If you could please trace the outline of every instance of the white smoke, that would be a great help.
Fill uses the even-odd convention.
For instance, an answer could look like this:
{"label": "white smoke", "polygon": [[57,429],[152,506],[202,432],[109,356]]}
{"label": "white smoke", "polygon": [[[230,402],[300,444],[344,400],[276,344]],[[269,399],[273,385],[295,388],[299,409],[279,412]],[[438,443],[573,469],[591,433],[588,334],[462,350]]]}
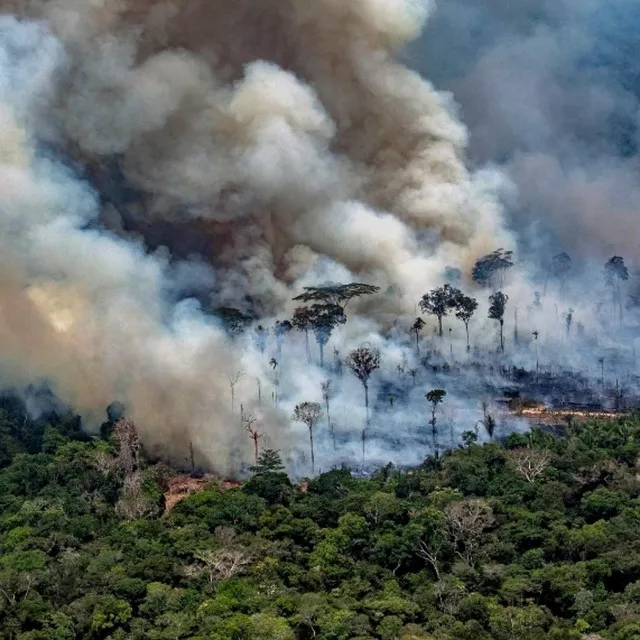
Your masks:
{"label": "white smoke", "polygon": [[[293,295],[315,279],[356,278],[393,289],[394,294],[379,297],[334,338],[342,351],[363,340],[378,341],[392,363],[399,347],[378,337],[400,313],[413,314],[420,295],[438,283],[447,264],[469,269],[478,256],[513,241],[503,226],[499,174],[489,171],[470,174],[464,164],[466,133],[445,96],[394,59],[396,52],[419,33],[427,6],[407,0],[371,0],[265,3],[257,11],[254,3],[196,2],[190,11],[154,2],[57,0],[44,3],[4,3],[0,26],[0,342],[4,382],[15,385],[43,377],[90,422],[113,400],[121,400],[141,429],[147,446],[184,460],[191,441],[210,466],[223,473],[236,473],[239,461],[250,457],[251,446],[230,403],[229,378],[243,370],[236,392],[247,408],[260,413],[271,444],[286,451],[296,446],[298,427],[289,423],[291,399],[312,395],[323,375],[318,370],[302,377],[292,357],[280,384],[288,384],[288,397],[279,408],[257,407],[256,380],[264,381],[266,394],[278,392],[266,357],[251,347],[233,341],[193,302],[174,303],[180,288],[213,283],[215,304],[245,306],[247,298],[267,319],[291,313]],[[106,189],[99,194],[69,167],[81,167]],[[340,392],[343,408],[355,402],[350,385]],[[125,188],[135,192],[135,206],[117,201]],[[184,253],[197,257],[185,265],[175,259]]]}

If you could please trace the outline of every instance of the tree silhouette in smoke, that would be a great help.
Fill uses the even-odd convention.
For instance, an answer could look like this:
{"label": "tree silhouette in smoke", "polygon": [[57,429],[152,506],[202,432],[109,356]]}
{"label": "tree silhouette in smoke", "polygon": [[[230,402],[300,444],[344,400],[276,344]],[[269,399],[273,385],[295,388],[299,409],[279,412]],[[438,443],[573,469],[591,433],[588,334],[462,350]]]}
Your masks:
{"label": "tree silhouette in smoke", "polygon": [[457,290],[446,284],[431,291],[423,296],[419,303],[420,309],[425,313],[435,316],[438,320],[438,333],[441,338],[443,334],[442,320],[449,312],[455,306]]}
{"label": "tree silhouette in smoke", "polygon": [[416,345],[416,356],[419,360],[420,356],[420,334],[425,325],[425,322],[419,316],[415,321],[411,327],[411,332],[415,335]]}
{"label": "tree silhouette in smoke", "polygon": [[478,307],[478,303],[475,299],[460,292],[455,298],[455,316],[464,323],[466,334],[466,349],[468,353],[470,350],[470,346],[469,325],[470,321]]}
{"label": "tree silhouette in smoke", "polygon": [[504,342],[503,338],[504,316],[508,299],[507,295],[499,291],[490,296],[489,299],[490,306],[488,316],[491,319],[497,320],[499,322],[500,332],[500,349],[504,354]]}
{"label": "tree silhouette in smoke", "polygon": [[235,308],[227,307],[224,307],[217,309],[216,313],[222,322],[225,329],[232,336],[238,335],[244,332],[254,319],[251,315],[246,314]]}
{"label": "tree silhouette in smoke", "polygon": [[305,338],[305,345],[308,363],[311,361],[309,342],[309,333],[313,328],[313,317],[310,308],[305,306],[302,306],[295,309],[292,319],[291,324],[296,330],[304,332]]}
{"label": "tree silhouette in smoke", "polygon": [[369,400],[369,381],[372,373],[380,367],[381,358],[379,350],[366,347],[360,347],[351,351],[346,361],[347,365],[363,385],[365,399],[366,425],[362,432],[362,442],[363,448],[362,453],[364,466],[366,442],[366,433],[370,425]]}
{"label": "tree silhouette in smoke", "polygon": [[438,457],[437,434],[437,423],[436,412],[437,408],[443,401],[447,394],[446,390],[440,389],[433,389],[426,393],[425,396],[427,400],[431,405],[431,418],[429,422],[432,432],[433,447],[435,456]]}
{"label": "tree silhouette in smoke", "polygon": [[340,307],[344,311],[347,305],[352,299],[366,295],[371,295],[378,292],[380,288],[376,286],[360,283],[339,284],[329,283],[328,284],[314,287],[303,287],[305,292],[293,298],[294,301],[309,302],[320,302],[329,305],[335,305]]}
{"label": "tree silhouette in smoke", "polygon": [[473,280],[483,287],[494,286],[502,287],[504,283],[504,275],[507,269],[513,267],[513,252],[500,248],[490,254],[482,257],[476,261],[472,271],[472,276]]}
{"label": "tree silhouette in smoke", "polygon": [[315,473],[315,460],[313,434],[313,430],[322,413],[321,405],[316,402],[304,402],[295,406],[293,414],[293,419],[306,424],[309,431],[311,458],[312,475]]}
{"label": "tree silhouette in smoke", "polygon": [[346,317],[341,306],[333,304],[315,304],[309,309],[311,322],[311,327],[314,333],[320,352],[320,366],[324,367],[324,350],[331,337],[333,331],[336,326],[346,322]]}
{"label": "tree silhouette in smoke", "polygon": [[619,256],[614,256],[604,264],[604,273],[605,285],[612,289],[612,295],[614,315],[618,309],[620,323],[622,323],[622,307],[621,284],[629,279],[629,274],[623,258]]}

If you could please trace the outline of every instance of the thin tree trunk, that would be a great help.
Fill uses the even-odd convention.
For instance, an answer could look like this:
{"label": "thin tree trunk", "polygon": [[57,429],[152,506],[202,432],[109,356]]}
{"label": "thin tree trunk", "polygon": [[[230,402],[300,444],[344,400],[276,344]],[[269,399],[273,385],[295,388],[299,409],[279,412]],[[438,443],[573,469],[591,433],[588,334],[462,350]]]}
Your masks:
{"label": "thin tree trunk", "polygon": [[309,341],[309,333],[308,329],[305,329],[305,342],[307,357],[308,363],[311,363],[311,359]]}
{"label": "thin tree trunk", "polygon": [[438,322],[439,332],[439,336],[441,337],[443,336],[442,317],[443,316],[438,316]]}
{"label": "thin tree trunk", "polygon": [[324,368],[324,345],[321,343],[319,343],[320,357],[320,367],[323,368]]}
{"label": "thin tree trunk", "polygon": [[258,439],[254,437],[254,455],[256,464],[257,464],[259,455]]}
{"label": "thin tree trunk", "polygon": [[310,445],[311,453],[311,457],[312,475],[316,474],[315,473],[315,461],[314,454],[313,431],[313,425],[311,424],[310,423],[309,428]]}
{"label": "thin tree trunk", "polygon": [[416,351],[418,362],[420,359],[420,354],[419,337],[419,333],[420,332],[416,331]]}
{"label": "thin tree trunk", "polygon": [[363,384],[365,395],[366,422],[366,423],[362,433],[362,465],[364,470],[365,459],[366,439],[366,433],[369,428],[370,424],[369,402],[368,389],[368,385],[365,381]]}
{"label": "thin tree trunk", "polygon": [[335,435],[332,423],[331,424],[330,409],[330,403],[328,395],[325,399],[326,408],[327,416],[327,421],[330,433],[333,441],[334,451],[336,451],[336,446]]}
{"label": "thin tree trunk", "polygon": [[500,344],[501,352],[504,353],[503,330],[503,326],[504,324],[503,320],[500,320]]}
{"label": "thin tree trunk", "polygon": [[466,348],[468,354],[470,351],[470,341],[469,330],[469,326],[468,322],[465,322],[466,338],[466,343],[467,341]]}

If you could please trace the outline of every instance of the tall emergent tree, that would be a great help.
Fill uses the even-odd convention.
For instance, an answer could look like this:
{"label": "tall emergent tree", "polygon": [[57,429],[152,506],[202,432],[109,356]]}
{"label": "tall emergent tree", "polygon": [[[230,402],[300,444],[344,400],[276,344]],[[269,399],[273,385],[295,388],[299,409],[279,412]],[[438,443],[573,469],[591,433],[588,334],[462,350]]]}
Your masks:
{"label": "tall emergent tree", "polygon": [[497,320],[499,322],[500,330],[500,347],[502,352],[504,352],[503,327],[504,327],[504,317],[508,296],[499,291],[490,296],[489,299],[490,306],[488,316],[491,319]]}
{"label": "tall emergent tree", "polygon": [[431,405],[431,418],[429,422],[432,430],[432,437],[433,441],[434,455],[438,458],[437,435],[437,429],[436,425],[437,421],[436,414],[437,407],[441,404],[446,396],[446,391],[442,389],[433,389],[426,393],[425,396],[427,400]]}
{"label": "tall emergent tree", "polygon": [[369,387],[369,380],[373,371],[379,369],[381,357],[379,351],[375,349],[367,347],[360,347],[351,351],[346,361],[348,366],[363,385],[365,398],[366,424],[362,432],[363,458],[363,464],[364,466],[366,439],[366,432],[370,425],[369,402],[369,397],[368,393]]}
{"label": "tall emergent tree", "polygon": [[322,410],[320,404],[316,402],[304,402],[295,406],[293,415],[293,419],[297,421],[302,422],[307,425],[309,432],[311,455],[311,460],[312,474],[315,474],[315,458],[314,453],[313,430],[315,425],[322,414]]}
{"label": "tall emergent tree", "polygon": [[448,283],[439,288],[434,289],[423,296],[419,303],[420,309],[425,313],[436,316],[438,320],[438,333],[441,338],[443,334],[442,320],[455,305],[456,300],[459,293],[457,289],[452,288]]}
{"label": "tall emergent tree", "polygon": [[469,325],[470,321],[478,307],[478,303],[475,299],[460,293],[455,300],[455,316],[464,323],[466,334],[466,349],[468,353],[470,350],[470,346]]}
{"label": "tall emergent tree", "polygon": [[513,267],[513,252],[500,248],[490,254],[484,256],[477,260],[472,271],[472,279],[482,286],[486,287],[490,286],[497,287],[502,287],[504,283],[504,275],[507,269]]}
{"label": "tall emergent tree", "polygon": [[412,333],[415,335],[416,343],[416,355],[419,361],[420,357],[420,334],[426,323],[421,319],[423,318],[417,317],[411,328]]}
{"label": "tall emergent tree", "polygon": [[311,324],[320,352],[320,366],[324,368],[324,350],[331,337],[334,328],[339,324],[344,324],[346,321],[346,317],[341,307],[334,304],[315,304],[310,308]]}
{"label": "tall emergent tree", "polygon": [[352,299],[365,295],[371,295],[381,290],[376,286],[359,283],[340,284],[334,283],[325,283],[327,284],[313,287],[304,287],[304,292],[292,299],[295,301],[300,301],[305,303],[312,302],[339,306],[344,311],[347,305]]}
{"label": "tall emergent tree", "polygon": [[614,315],[618,309],[620,322],[622,322],[622,307],[621,286],[622,282],[629,280],[629,274],[623,258],[619,256],[614,256],[604,265],[604,273],[605,283],[607,287],[611,288],[612,292]]}

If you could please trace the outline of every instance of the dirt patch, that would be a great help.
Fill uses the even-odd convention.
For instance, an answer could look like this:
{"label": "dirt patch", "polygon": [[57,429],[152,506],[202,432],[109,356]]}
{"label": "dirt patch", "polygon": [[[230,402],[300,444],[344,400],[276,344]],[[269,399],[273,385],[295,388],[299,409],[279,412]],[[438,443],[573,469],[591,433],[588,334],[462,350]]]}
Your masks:
{"label": "dirt patch", "polygon": [[241,483],[236,481],[222,480],[210,474],[206,474],[202,477],[182,476],[175,476],[169,480],[167,489],[164,494],[165,502],[165,514],[169,512],[181,501],[193,493],[203,491],[207,485],[214,485],[224,490],[227,490],[241,485]]}

